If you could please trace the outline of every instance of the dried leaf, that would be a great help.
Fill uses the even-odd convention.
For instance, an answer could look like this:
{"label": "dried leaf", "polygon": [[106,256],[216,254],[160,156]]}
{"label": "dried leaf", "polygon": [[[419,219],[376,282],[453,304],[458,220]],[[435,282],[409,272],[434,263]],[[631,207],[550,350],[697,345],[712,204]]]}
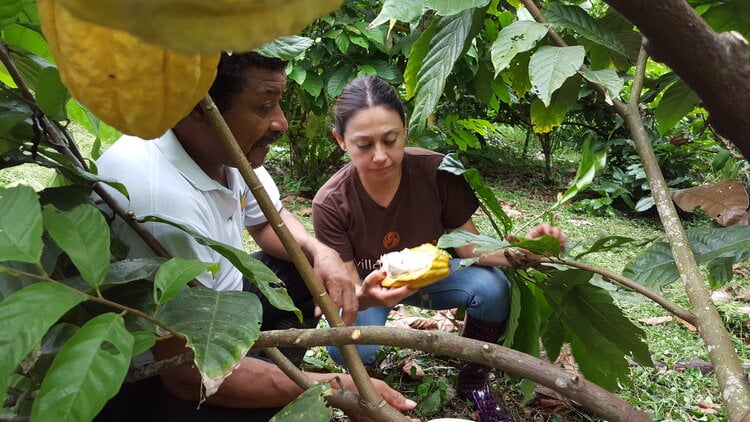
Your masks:
{"label": "dried leaf", "polygon": [[711,295],[712,300],[716,303],[733,301],[735,298],[730,292],[725,289],[719,289],[712,292]]}
{"label": "dried leaf", "polygon": [[424,371],[414,358],[409,358],[398,363],[402,364],[401,367],[403,373],[413,380],[419,381],[423,379],[425,375]]}
{"label": "dried leaf", "polygon": [[673,321],[673,317],[669,316],[663,316],[659,317],[654,317],[639,319],[639,321],[645,323],[643,324],[651,325],[655,325],[667,323]]}
{"label": "dried leaf", "polygon": [[692,212],[699,207],[718,223],[724,226],[735,225],[747,225],[750,220],[747,210],[750,205],[750,198],[747,192],[747,187],[745,183],[732,180],[728,180],[676,191],[672,195],[673,200],[678,207],[687,212]]}
{"label": "dried leaf", "polygon": [[693,332],[697,332],[697,328],[693,325],[686,321],[678,317],[677,316],[677,321],[687,328],[689,331]]}

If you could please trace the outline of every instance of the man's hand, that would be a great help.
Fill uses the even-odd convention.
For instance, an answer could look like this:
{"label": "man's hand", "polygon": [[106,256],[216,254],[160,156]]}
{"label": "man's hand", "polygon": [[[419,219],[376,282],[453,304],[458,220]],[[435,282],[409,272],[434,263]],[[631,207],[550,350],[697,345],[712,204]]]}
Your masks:
{"label": "man's hand", "polygon": [[357,291],[357,295],[360,311],[373,306],[378,306],[393,307],[402,301],[403,299],[416,293],[419,290],[409,286],[404,286],[396,288],[386,288],[381,286],[381,282],[386,276],[386,272],[381,270],[375,270],[367,276]]}
{"label": "man's hand", "polygon": [[[392,388],[382,380],[375,379],[371,379],[372,382],[379,395],[396,410],[403,411],[413,410],[416,407],[417,403],[407,398],[397,391]],[[334,388],[343,388],[357,394],[357,389],[351,377],[345,374],[338,374],[335,380],[330,380],[330,374],[320,374],[324,377],[328,376],[331,384]],[[368,422],[370,419],[358,414],[351,414],[347,412],[352,421],[361,422]],[[419,421],[419,419],[409,418],[413,421]],[[318,377],[317,373],[314,377]]]}
{"label": "man's hand", "polygon": [[[343,322],[347,325],[352,325],[356,320],[359,307],[356,292],[356,283],[359,280],[352,280],[352,277],[337,252],[321,243],[320,242],[313,257],[312,265],[316,275],[323,283],[328,295],[337,308],[342,310],[341,315]],[[316,306],[315,315],[317,316],[321,314],[321,310]]]}

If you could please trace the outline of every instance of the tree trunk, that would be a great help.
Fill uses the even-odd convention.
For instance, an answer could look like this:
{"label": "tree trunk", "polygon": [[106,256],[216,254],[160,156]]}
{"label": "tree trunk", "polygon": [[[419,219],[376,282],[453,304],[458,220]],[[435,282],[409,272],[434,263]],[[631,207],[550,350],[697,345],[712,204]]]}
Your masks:
{"label": "tree trunk", "polygon": [[703,105],[709,112],[709,120],[718,132],[736,145],[746,158],[750,158],[750,114],[746,103],[750,97],[750,61],[747,54],[748,42],[737,32],[716,33],[692,8],[685,0],[603,0],[633,23],[646,38],[646,49],[652,58],[668,65],[701,98]]}

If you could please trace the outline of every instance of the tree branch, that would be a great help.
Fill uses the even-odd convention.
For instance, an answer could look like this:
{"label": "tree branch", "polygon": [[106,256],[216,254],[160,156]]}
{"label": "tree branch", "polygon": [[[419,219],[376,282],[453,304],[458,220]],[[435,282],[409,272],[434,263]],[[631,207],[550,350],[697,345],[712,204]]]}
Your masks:
{"label": "tree branch", "polygon": [[[200,101],[201,106],[206,114],[223,146],[230,155],[247,184],[272,228],[281,241],[296,267],[315,301],[323,312],[326,318],[332,326],[344,326],[343,322],[336,307],[328,296],[322,282],[318,279],[306,257],[276,210],[271,200],[236,141],[218,109],[208,93]],[[404,419],[406,417],[390,406],[377,392],[354,346],[343,346],[341,350],[353,379],[360,393],[367,402],[378,406],[388,413],[392,420]]]}

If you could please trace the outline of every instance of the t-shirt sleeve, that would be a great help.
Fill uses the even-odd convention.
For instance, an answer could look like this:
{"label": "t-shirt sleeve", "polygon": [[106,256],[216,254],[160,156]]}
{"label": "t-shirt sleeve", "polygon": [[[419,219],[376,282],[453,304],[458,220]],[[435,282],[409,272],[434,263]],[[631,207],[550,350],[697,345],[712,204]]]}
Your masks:
{"label": "t-shirt sleeve", "polygon": [[[282,205],[279,189],[266,169],[262,166],[255,169],[255,172],[264,188],[272,201],[276,210],[280,212]],[[266,222],[267,220],[255,198],[251,193],[245,206],[244,215],[244,226],[255,226]]]}
{"label": "t-shirt sleeve", "polygon": [[312,217],[315,237],[323,243],[338,252],[341,258],[345,262],[352,261],[354,257],[352,246],[348,235],[346,217],[340,205],[329,196],[322,198],[317,194],[313,202]]}
{"label": "t-shirt sleeve", "polygon": [[438,176],[437,176],[440,192],[443,203],[443,225],[448,229],[454,229],[462,225],[471,218],[473,214],[479,206],[479,202],[474,192],[463,177],[444,171],[438,170]]}

